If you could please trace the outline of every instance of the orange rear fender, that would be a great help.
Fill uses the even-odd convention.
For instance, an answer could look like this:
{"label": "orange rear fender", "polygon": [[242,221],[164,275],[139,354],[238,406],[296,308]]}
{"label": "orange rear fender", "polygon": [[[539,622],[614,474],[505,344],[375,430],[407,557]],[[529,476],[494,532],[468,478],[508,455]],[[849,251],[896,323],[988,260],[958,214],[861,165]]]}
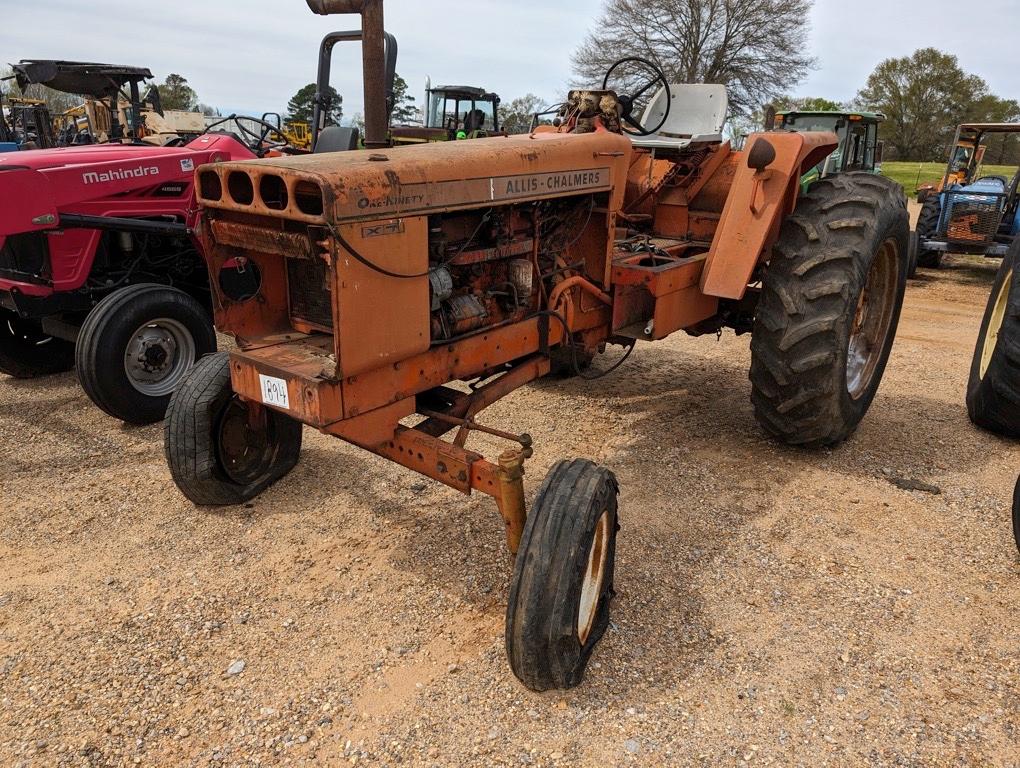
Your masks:
{"label": "orange rear fender", "polygon": [[[795,209],[801,175],[828,155],[838,146],[838,138],[831,132],[811,132],[801,133],[773,132],[748,136],[747,149],[738,160],[732,186],[718,224],[700,281],[701,292],[711,296],[732,299],[742,299],[757,262],[765,258],[777,238],[782,220]],[[759,162],[768,161],[760,171],[749,165],[752,153],[757,154]],[[754,148],[758,142],[768,142],[775,155],[766,147]]]}

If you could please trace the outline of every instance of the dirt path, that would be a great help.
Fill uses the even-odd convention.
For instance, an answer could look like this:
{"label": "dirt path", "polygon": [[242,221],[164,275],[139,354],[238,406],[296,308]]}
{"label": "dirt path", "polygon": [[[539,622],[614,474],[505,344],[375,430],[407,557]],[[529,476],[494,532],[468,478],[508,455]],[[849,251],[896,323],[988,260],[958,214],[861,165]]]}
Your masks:
{"label": "dirt path", "polygon": [[[263,765],[359,763],[429,765],[1017,765],[1020,734],[1020,563],[1009,532],[1007,503],[1020,465],[1020,447],[972,428],[963,404],[967,367],[995,263],[951,259],[950,268],[910,283],[901,329],[883,386],[859,434],[838,450],[809,454],[775,447],[758,432],[748,403],[748,337],[685,338],[640,347],[620,373],[599,384],[540,381],[487,411],[487,423],[534,434],[538,453],[528,466],[527,489],[532,496],[547,468],[562,456],[589,456],[614,469],[621,483],[621,525],[613,622],[581,687],[561,694],[531,695],[515,682],[504,663],[502,631],[509,565],[496,512],[486,498],[467,499],[308,430],[302,460],[294,473],[246,508],[198,512],[177,493],[164,467],[160,427],[125,428],[90,406],[70,375],[42,381],[0,380],[0,765]],[[940,495],[899,490],[891,477],[916,479],[940,487]]]}

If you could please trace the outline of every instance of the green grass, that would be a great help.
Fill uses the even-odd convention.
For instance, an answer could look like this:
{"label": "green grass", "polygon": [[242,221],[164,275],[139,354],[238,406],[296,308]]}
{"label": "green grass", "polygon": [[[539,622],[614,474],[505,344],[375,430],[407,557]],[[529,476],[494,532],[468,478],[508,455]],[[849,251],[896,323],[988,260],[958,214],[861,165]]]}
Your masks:
{"label": "green grass", "polygon": [[[894,180],[903,186],[909,197],[919,184],[930,183],[938,183],[942,178],[946,168],[945,163],[925,162],[883,162],[882,167],[883,175]],[[1006,166],[984,165],[981,169],[981,175],[1000,175],[1010,179],[1018,172],[1016,166]]]}

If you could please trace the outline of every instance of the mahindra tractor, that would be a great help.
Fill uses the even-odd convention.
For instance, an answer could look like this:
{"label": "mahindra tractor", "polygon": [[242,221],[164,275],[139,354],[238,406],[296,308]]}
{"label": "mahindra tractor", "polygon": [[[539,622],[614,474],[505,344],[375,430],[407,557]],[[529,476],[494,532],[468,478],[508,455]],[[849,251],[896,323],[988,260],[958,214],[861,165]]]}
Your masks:
{"label": "mahindra tractor", "polygon": [[[583,457],[556,462],[533,496],[525,491],[525,461],[544,447],[524,430],[525,412],[498,426],[482,422],[482,410],[515,389],[550,373],[558,357],[587,380],[609,372],[584,365],[609,344],[631,350],[679,332],[713,338],[726,329],[751,334],[750,405],[765,431],[786,445],[833,447],[853,434],[875,397],[894,338],[905,286],[908,219],[902,188],[884,178],[854,171],[819,180],[801,195],[800,177],[839,146],[832,131],[754,133],[738,153],[721,136],[728,100],[724,86],[671,84],[650,62],[630,58],[614,66],[599,86],[570,91],[555,124],[527,134],[395,148],[387,146],[382,0],[306,0],[315,12],[361,13],[366,81],[366,150],[202,165],[196,170],[200,228],[217,328],[237,340],[236,350],[206,356],[185,375],[171,400],[164,425],[165,451],[172,478],[186,498],[199,505],[243,504],[286,475],[299,459],[304,424],[466,493],[492,496],[514,561],[506,620],[506,647],[512,672],[532,690],[576,686],[609,620],[620,512],[615,474]],[[507,446],[494,460],[467,445],[478,432]]]}
{"label": "mahindra tractor", "polygon": [[[0,314],[0,372],[15,377],[32,377],[77,368],[78,378],[89,397],[107,413],[131,423],[148,423],[162,418],[172,390],[199,357],[216,349],[209,281],[196,230],[198,218],[194,187],[194,170],[201,165],[222,161],[253,159],[283,149],[287,145],[274,126],[252,118],[258,129],[242,127],[245,143],[211,125],[209,132],[179,147],[157,147],[128,136],[113,143],[0,153]],[[77,78],[94,77],[96,82],[82,84],[100,90],[109,80],[101,65],[89,65],[95,72],[77,71]],[[251,278],[240,266],[233,275],[220,275],[243,287]],[[131,93],[137,105],[137,82]]]}

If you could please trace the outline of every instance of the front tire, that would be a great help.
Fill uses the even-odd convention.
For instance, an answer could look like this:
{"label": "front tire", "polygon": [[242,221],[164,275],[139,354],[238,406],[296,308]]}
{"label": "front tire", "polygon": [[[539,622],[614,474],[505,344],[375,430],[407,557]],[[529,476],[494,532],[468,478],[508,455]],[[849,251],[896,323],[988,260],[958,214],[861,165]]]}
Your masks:
{"label": "front tire", "polygon": [[164,425],[164,451],[174,482],[185,496],[197,505],[231,505],[248,501],[288,473],[298,462],[302,439],[302,424],[277,411],[259,404],[242,401],[231,388],[228,353],[215,353],[202,358],[191,370],[171,398]]}
{"label": "front tire", "polygon": [[46,335],[37,321],[23,319],[10,310],[0,309],[0,372],[16,378],[27,378],[64,372],[70,370],[74,365],[74,343]]}
{"label": "front tire", "polygon": [[969,417],[975,425],[1005,436],[1020,437],[1020,240],[1017,240],[1003,259],[995,278],[986,307],[971,364],[966,398]]}
{"label": "front tire", "polygon": [[[939,221],[941,214],[941,204],[939,195],[931,195],[925,199],[915,228],[915,232],[919,239],[932,237],[937,233]],[[917,258],[917,265],[921,267],[937,269],[941,266],[943,251],[922,250],[918,249]]]}
{"label": "front tire", "polygon": [[172,393],[198,359],[216,349],[216,337],[208,312],[192,297],[180,290],[157,284],[137,284],[120,289],[107,296],[91,311],[81,329],[76,348],[76,365],[80,383],[92,401],[111,416],[133,424],[149,424],[163,419]]}
{"label": "front tire", "polygon": [[511,585],[506,616],[506,649],[512,672],[531,690],[540,691],[575,687],[581,680],[591,653],[608,626],[615,560],[618,485],[613,473],[586,460],[559,461],[546,476],[526,521]]}
{"label": "front tire", "polygon": [[905,288],[909,223],[902,189],[888,179],[868,174],[850,173],[817,181],[799,201],[796,211],[785,220],[766,271],[753,326],[750,378],[755,416],[766,431],[784,443],[809,447],[835,445],[854,432],[877,392],[895,335]]}

